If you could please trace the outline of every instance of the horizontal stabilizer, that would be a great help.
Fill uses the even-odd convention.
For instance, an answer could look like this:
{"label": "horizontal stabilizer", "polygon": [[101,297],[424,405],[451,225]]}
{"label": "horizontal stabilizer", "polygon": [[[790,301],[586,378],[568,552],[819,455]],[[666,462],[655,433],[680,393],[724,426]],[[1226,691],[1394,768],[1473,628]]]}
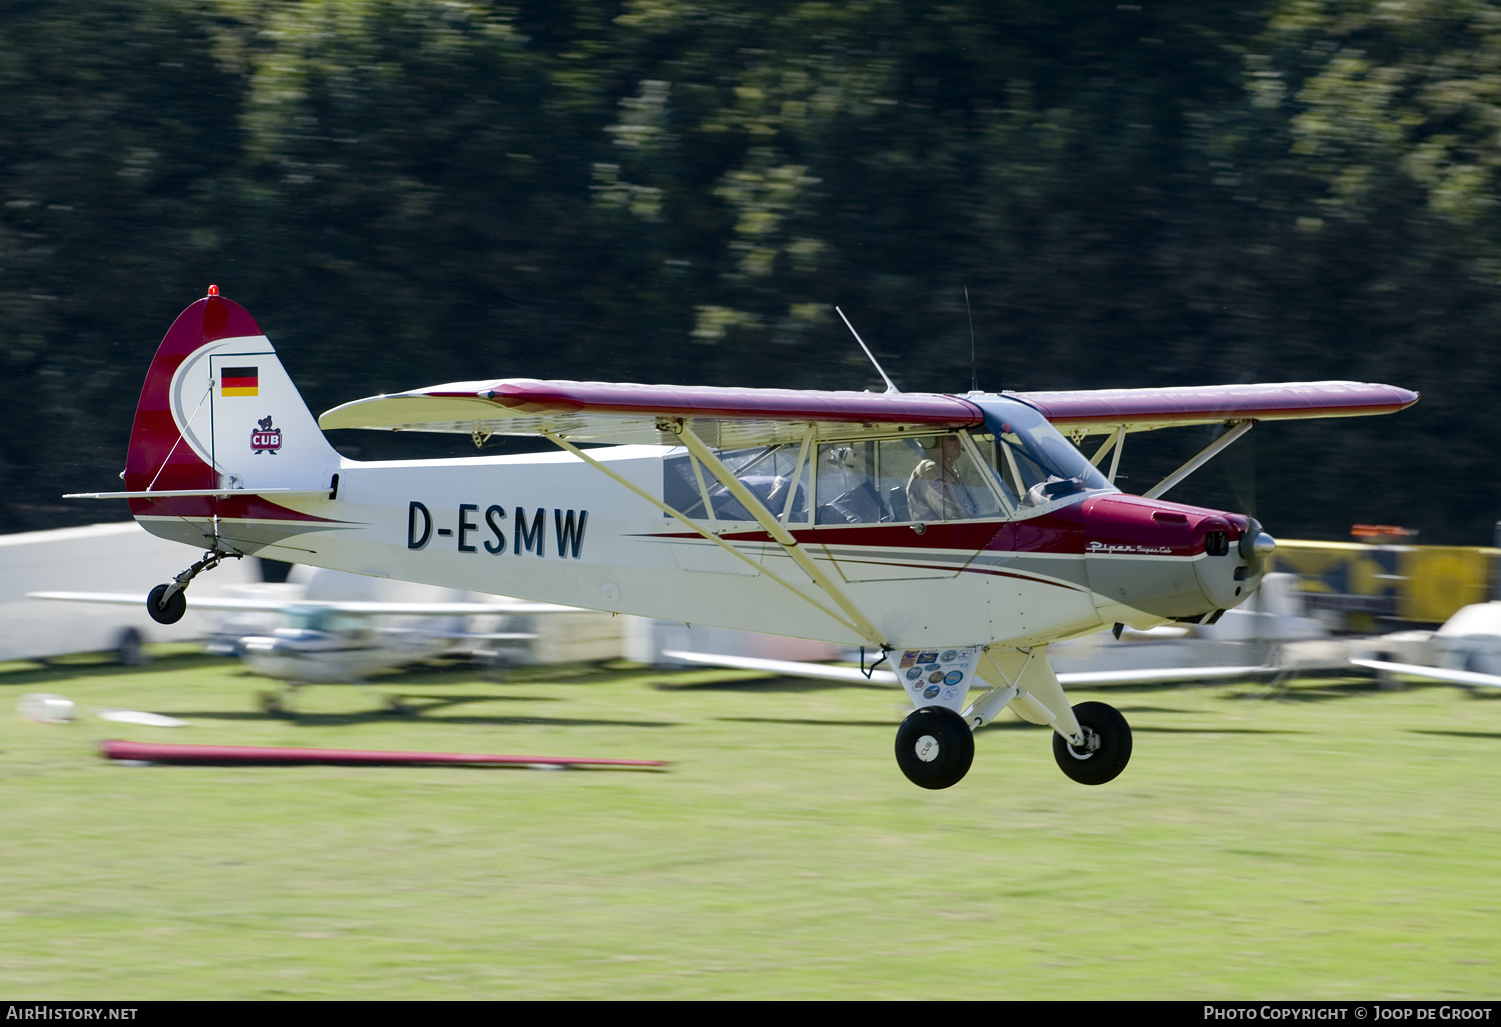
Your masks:
{"label": "horizontal stabilizer", "polygon": [[64,494],[63,499],[116,499],[196,497],[242,497],[254,495],[311,496],[326,496],[331,489],[323,488],[314,490],[283,488],[266,488],[262,489],[170,490],[155,490]]}

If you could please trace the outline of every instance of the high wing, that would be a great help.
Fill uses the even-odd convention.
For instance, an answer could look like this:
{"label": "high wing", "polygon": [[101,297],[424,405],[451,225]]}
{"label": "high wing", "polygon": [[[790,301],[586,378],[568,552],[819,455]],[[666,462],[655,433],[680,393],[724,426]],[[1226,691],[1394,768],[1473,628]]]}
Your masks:
{"label": "high wing", "polygon": [[[785,676],[856,683],[900,684],[896,674],[888,670],[874,669],[867,672],[856,668],[825,664],[675,651],[664,651],[663,655],[680,661],[724,668],[763,671]],[[1084,687],[1101,685],[1166,683],[1246,678],[1275,673],[1279,668],[1268,666],[1219,666],[1215,667],[1146,669],[1100,672],[1057,673],[1059,685]]]}
{"label": "high wing", "polygon": [[1468,671],[1453,670],[1427,666],[1361,659],[1351,659],[1352,664],[1382,672],[1399,674],[1468,687],[1486,687],[1501,688],[1501,676]]}
{"label": "high wing", "polygon": [[1064,435],[1106,434],[1122,427],[1128,432],[1239,421],[1255,421],[1357,416],[1394,413],[1418,401],[1418,393],[1388,385],[1342,381],[1027,393],[1013,394],[1038,409]]}
{"label": "high wing", "polygon": [[508,379],[499,381],[457,383],[350,402],[322,414],[319,427],[412,430],[438,432],[526,435],[553,434],[575,440],[621,444],[669,444],[675,442],[673,427],[685,423],[708,444],[721,448],[799,441],[810,422],[818,427],[820,438],[860,438],[902,431],[925,432],[979,425],[984,415],[972,404],[955,396],[776,389],[697,387]]}
{"label": "high wing", "polygon": [[[470,434],[480,439],[491,434],[552,435],[579,441],[619,444],[675,444],[677,429],[687,426],[709,445],[719,448],[798,442],[811,424],[822,442],[968,428],[983,423],[982,410],[963,396],[651,385],[505,379],[485,382],[461,382],[354,401],[329,410],[319,418],[319,427],[426,431]],[[1392,413],[1418,401],[1417,393],[1391,386],[1349,381],[1150,389],[1005,393],[1036,408],[1065,434],[1076,436],[1214,423]]]}
{"label": "high wing", "polygon": [[[331,601],[214,597],[194,598],[193,609],[244,612],[279,612],[295,609],[324,609],[345,613],[366,615],[438,616],[443,617],[500,614],[512,615],[574,612],[576,608],[552,604],[517,601],[490,603],[458,602],[413,603],[370,601]],[[28,598],[138,606],[146,602],[146,596],[123,593],[46,591],[29,593]]]}

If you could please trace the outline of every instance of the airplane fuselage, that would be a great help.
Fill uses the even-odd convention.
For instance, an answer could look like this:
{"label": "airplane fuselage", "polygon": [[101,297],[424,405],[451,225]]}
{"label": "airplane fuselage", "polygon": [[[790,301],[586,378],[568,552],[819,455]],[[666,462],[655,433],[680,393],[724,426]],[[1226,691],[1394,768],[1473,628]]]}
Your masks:
{"label": "airplane fuselage", "polygon": [[[716,521],[712,533],[747,559],[740,559],[567,453],[391,462],[340,461],[336,497],[189,497],[136,502],[141,523],[161,536],[208,548],[214,539],[243,551],[340,570],[595,609],[856,645],[866,641],[791,590],[815,594],[781,546],[753,521]],[[1071,497],[1027,518],[789,526],[790,533],[895,646],[1037,645],[1121,622],[1141,627],[1236,606],[1255,587],[1259,569],[1227,542],[1250,527],[1241,516],[1115,494]],[[608,467],[654,497],[662,496],[667,447],[635,446],[594,453]]]}

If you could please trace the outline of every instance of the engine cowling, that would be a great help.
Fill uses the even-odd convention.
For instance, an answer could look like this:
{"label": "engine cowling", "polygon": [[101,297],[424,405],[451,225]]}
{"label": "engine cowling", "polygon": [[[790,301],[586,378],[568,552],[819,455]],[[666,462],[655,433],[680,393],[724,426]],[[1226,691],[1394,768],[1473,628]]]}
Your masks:
{"label": "engine cowling", "polygon": [[1088,577],[1102,611],[1111,607],[1110,618],[1131,623],[1169,619],[1193,619],[1238,606],[1259,587],[1265,560],[1276,545],[1254,519],[1241,515],[1130,496],[1114,495],[1092,498],[1084,504]]}

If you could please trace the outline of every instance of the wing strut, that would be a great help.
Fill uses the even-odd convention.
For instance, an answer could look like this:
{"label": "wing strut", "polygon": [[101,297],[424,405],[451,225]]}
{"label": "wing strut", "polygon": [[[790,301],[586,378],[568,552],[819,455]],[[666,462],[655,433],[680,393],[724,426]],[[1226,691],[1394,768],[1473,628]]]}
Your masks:
{"label": "wing strut", "polygon": [[[1126,425],[1121,425],[1112,432],[1104,443],[1099,447],[1089,462],[1094,466],[1098,468],[1104,456],[1113,452],[1107,479],[1113,484],[1115,479],[1124,445],[1124,439],[1126,432]],[[1076,440],[1076,445],[1083,440]]]}
{"label": "wing strut", "polygon": [[880,632],[802,548],[796,539],[749,489],[724,465],[707,445],[686,425],[674,423],[673,427],[688,449],[752,515],[758,523],[825,594],[829,596],[848,616],[861,637],[885,650],[891,648]]}
{"label": "wing strut", "polygon": [[1235,424],[1192,458],[1153,487],[1143,494],[1143,498],[1154,499],[1159,497],[1192,473],[1255,426],[1255,420],[1243,420]]}
{"label": "wing strut", "polygon": [[[834,620],[877,646],[888,648],[878,631],[851,604],[847,607],[843,595],[822,584],[819,579],[827,580],[815,566],[813,578],[841,607],[853,612],[853,616],[847,617],[840,615],[727,543],[717,535],[694,522],[555,433],[542,429],[540,434],[595,468],[701,536],[750,566],[759,574],[764,574]],[[769,520],[779,533],[786,534],[776,522],[765,517],[765,507],[746,490],[746,497],[737,496],[764,528]],[[718,478],[721,471],[730,474],[711,453],[712,463],[704,462]],[[729,475],[729,479],[742,489],[737,479]],[[704,444],[694,436],[694,440],[700,448]],[[699,453],[690,446],[690,450],[696,457]],[[795,538],[791,545],[797,546]]]}

